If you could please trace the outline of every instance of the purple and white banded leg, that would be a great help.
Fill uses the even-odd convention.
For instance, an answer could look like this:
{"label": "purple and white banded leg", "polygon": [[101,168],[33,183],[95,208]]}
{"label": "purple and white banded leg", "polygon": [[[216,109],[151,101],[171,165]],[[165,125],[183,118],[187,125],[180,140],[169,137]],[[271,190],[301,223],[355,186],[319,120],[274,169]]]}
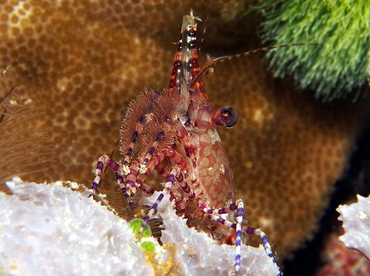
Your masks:
{"label": "purple and white banded leg", "polygon": [[[241,248],[241,240],[242,232],[252,235],[258,236],[261,238],[262,244],[267,254],[272,260],[275,264],[276,262],[271,249],[271,246],[265,233],[261,229],[248,227],[244,228],[242,227],[242,223],[244,215],[244,205],[241,199],[236,201],[237,202],[231,203],[228,207],[217,209],[203,208],[203,211],[208,214],[211,219],[229,227],[236,229],[236,241],[235,243],[236,247],[235,264],[234,262],[235,271],[238,272],[240,268],[240,264],[241,254],[240,256]],[[236,210],[236,223],[224,219],[219,215],[229,213]]]}
{"label": "purple and white banded leg", "polygon": [[[164,190],[165,191],[160,193],[155,202],[151,207],[150,210],[146,216],[144,217],[142,225],[139,231],[139,233],[141,233],[146,225],[148,224],[149,220],[153,217],[157,210],[158,206],[162,200],[164,196],[164,193],[166,191],[170,192],[170,190],[174,185],[175,180],[179,180],[177,179],[183,180],[183,176],[182,173],[180,173],[178,169],[173,169],[169,175],[168,174],[166,182],[164,186]],[[181,187],[185,194],[189,195],[189,198],[195,198],[195,194],[191,189],[189,185],[184,181],[180,181],[180,187]]]}
{"label": "purple and white banded leg", "polygon": [[267,235],[259,228],[246,227],[243,231],[244,232],[251,235],[258,236],[261,238],[261,241],[264,248],[267,254],[272,260],[275,264],[276,262],[276,260],[274,256],[273,255],[270,243],[269,242]]}
{"label": "purple and white banded leg", "polygon": [[[218,209],[203,208],[203,211],[208,214],[211,219],[218,222],[222,224],[236,229],[236,241],[235,246],[236,244],[235,264],[234,262],[235,271],[238,272],[240,268],[241,237],[242,229],[242,224],[244,213],[244,204],[242,200],[238,200],[234,203],[230,203],[229,207]],[[236,224],[228,220],[223,219],[218,215],[229,213],[236,210]]]}
{"label": "purple and white banded leg", "polygon": [[[95,177],[93,181],[92,188],[95,192],[96,191],[99,185],[103,169],[106,166],[110,167],[112,170],[120,175],[121,170],[122,172],[122,167],[108,156],[109,155],[102,155],[98,160],[95,173]],[[117,175],[116,178],[118,182],[119,180],[117,179]]]}
{"label": "purple and white banded leg", "polygon": [[[127,191],[131,191],[128,189],[135,189],[135,191],[140,188],[147,194],[153,194],[154,190],[150,186],[146,184],[138,184],[133,181],[128,181],[123,179],[133,171],[137,171],[125,165],[121,165],[114,161],[107,155],[102,155],[98,160],[95,173],[95,177],[92,185],[92,189],[95,193],[99,185],[101,178],[102,172],[105,166],[111,168],[115,173],[116,181],[124,195],[126,199],[129,197]],[[126,186],[128,182],[129,182],[130,186]]]}
{"label": "purple and white banded leg", "polygon": [[126,190],[127,190],[124,184],[124,181],[122,176],[116,172],[115,175],[116,180],[123,194],[131,209],[133,210],[137,208],[137,205],[132,201],[131,197],[127,194]]}

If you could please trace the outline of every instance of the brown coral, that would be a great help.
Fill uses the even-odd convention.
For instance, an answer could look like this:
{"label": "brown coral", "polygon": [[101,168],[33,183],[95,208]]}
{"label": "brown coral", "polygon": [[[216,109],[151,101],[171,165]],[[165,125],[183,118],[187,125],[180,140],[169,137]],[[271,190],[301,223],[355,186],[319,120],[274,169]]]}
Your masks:
{"label": "brown coral", "polygon": [[[0,0],[0,52],[2,69],[11,63],[14,69],[15,81],[23,92],[35,102],[48,107],[44,120],[48,118],[58,160],[50,173],[39,175],[38,180],[72,180],[88,184],[93,178],[91,172],[99,156],[112,151],[118,137],[119,124],[130,99],[147,88],[153,88],[159,91],[168,84],[173,58],[176,48],[172,43],[177,41],[182,15],[192,9],[205,20],[207,27],[203,49],[215,56],[224,54],[235,45],[245,45],[247,37],[241,33],[247,32],[250,18],[242,15],[247,8],[243,1],[236,2],[212,1],[212,6],[192,1],[183,5],[176,1],[168,1],[164,4],[158,1],[24,1]],[[255,56],[232,61],[216,67],[216,72],[208,81],[208,89],[216,106],[227,104],[239,110],[240,121],[233,130],[222,131],[239,191],[244,195],[247,209],[247,216],[251,226],[263,227],[281,257],[285,256],[311,233],[330,192],[333,182],[342,172],[357,129],[357,117],[348,115],[360,106],[345,107],[341,102],[323,105],[302,94],[298,94],[287,84],[271,79],[259,57]]]}
{"label": "brown coral", "polygon": [[232,65],[223,64],[216,68],[214,75],[227,71],[233,77],[228,80],[213,77],[209,83],[209,91],[217,91],[217,98],[222,102],[226,102],[238,110],[240,120],[233,130],[221,130],[221,134],[230,158],[239,192],[244,196],[247,211],[246,212],[250,225],[261,226],[268,233],[275,233],[272,239],[281,256],[297,247],[299,243],[309,237],[315,228],[317,220],[326,204],[334,183],[341,175],[345,167],[353,142],[352,135],[356,133],[357,125],[356,111],[361,105],[349,105],[344,102],[322,104],[306,94],[297,93],[290,85],[274,79],[266,72],[259,56],[252,56],[246,59],[234,61]]}

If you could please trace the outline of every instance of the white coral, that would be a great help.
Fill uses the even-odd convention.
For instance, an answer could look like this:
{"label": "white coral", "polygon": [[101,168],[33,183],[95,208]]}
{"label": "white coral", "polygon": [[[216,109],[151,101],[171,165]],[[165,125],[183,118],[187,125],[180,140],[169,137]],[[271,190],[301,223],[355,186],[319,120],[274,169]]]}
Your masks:
{"label": "white coral", "polygon": [[[136,241],[126,221],[117,217],[105,207],[88,197],[89,192],[79,193],[63,186],[61,182],[46,184],[25,183],[17,178],[7,183],[14,195],[10,196],[0,193],[0,214],[1,218],[0,231],[0,274],[5,275],[153,275],[158,272],[159,264],[165,271],[182,275],[226,275],[232,271],[233,260],[235,252],[234,246],[218,245],[204,233],[200,233],[187,227],[184,220],[176,215],[167,195],[159,206],[159,212],[163,220],[165,228],[162,238],[166,248],[172,250],[165,250],[157,243],[157,251],[153,262]],[[257,248],[242,246],[242,260],[241,275],[275,275],[279,272],[277,266],[273,264],[262,247]],[[72,186],[78,187],[78,184],[71,183]],[[156,199],[157,193],[150,200]]]}
{"label": "white coral", "polygon": [[346,233],[338,238],[348,247],[356,249],[362,252],[366,257],[370,259],[370,196],[366,198],[359,195],[357,195],[358,202],[350,205],[341,205],[336,209],[340,213],[339,220],[343,221],[343,226]]}

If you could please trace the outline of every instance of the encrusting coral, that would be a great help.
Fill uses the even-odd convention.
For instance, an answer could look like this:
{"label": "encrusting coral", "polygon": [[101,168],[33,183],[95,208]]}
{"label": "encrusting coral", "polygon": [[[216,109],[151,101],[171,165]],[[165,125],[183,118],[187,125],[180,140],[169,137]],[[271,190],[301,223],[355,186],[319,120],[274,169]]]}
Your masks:
{"label": "encrusting coral", "polygon": [[353,248],[358,250],[363,253],[366,257],[370,259],[370,195],[366,198],[359,195],[357,195],[358,202],[350,205],[340,205],[337,210],[340,214],[338,219],[343,222],[343,226],[346,233],[339,238],[349,248]]}
{"label": "encrusting coral", "polygon": [[[59,272],[70,275],[226,275],[232,271],[236,248],[226,245],[220,245],[205,234],[188,228],[184,219],[177,216],[167,194],[158,210],[165,227],[162,236],[163,247],[152,238],[153,252],[142,250],[140,238],[136,238],[126,221],[118,218],[104,206],[88,197],[91,190],[82,189],[82,193],[77,191],[82,186],[71,182],[65,183],[39,184],[23,182],[17,177],[7,183],[13,195],[0,194],[2,225],[0,229],[0,262],[4,275],[54,275]],[[277,267],[266,254],[262,246],[258,248],[243,246],[241,263],[243,275],[257,275],[276,276],[279,271]],[[154,202],[159,193],[157,193],[147,200]],[[70,186],[74,191],[65,186]]]}
{"label": "encrusting coral", "polygon": [[343,227],[338,228],[335,232],[330,234],[328,238],[324,249],[321,253],[324,264],[315,275],[319,276],[340,275],[350,275],[365,276],[369,275],[370,267],[370,219],[370,195],[367,198],[357,195],[357,202],[356,203],[340,205],[336,210],[339,214],[338,220],[341,222]]}
{"label": "encrusting coral", "polygon": [[266,41],[271,41],[273,46],[294,43],[313,43],[322,44],[324,47],[316,47],[308,46],[277,49],[267,54],[271,59],[270,66],[276,75],[283,77],[287,75],[293,75],[299,88],[313,88],[315,96],[327,100],[341,97],[351,92],[354,88],[358,88],[365,84],[366,80],[369,76],[370,31],[369,27],[370,9],[369,2],[352,0],[338,1],[327,0],[307,1],[299,1],[261,0],[258,5],[263,11],[265,19],[262,23],[262,38]]}
{"label": "encrusting coral", "polygon": [[[47,106],[43,118],[33,118],[35,126],[39,121],[48,122],[52,137],[56,159],[52,170],[28,178],[41,181],[70,180],[90,185],[93,178],[92,172],[100,155],[113,152],[118,136],[118,129],[129,100],[147,88],[153,88],[160,91],[168,85],[174,54],[177,48],[172,43],[178,40],[179,27],[183,14],[193,8],[194,14],[202,18],[207,29],[201,51],[210,53],[214,56],[229,54],[228,49],[240,47],[232,52],[244,50],[248,43],[255,49],[259,43],[246,41],[256,36],[241,35],[245,30],[240,26],[247,26],[251,16],[242,16],[248,6],[242,2],[212,1],[212,5],[191,1],[179,7],[178,1],[168,1],[164,4],[156,1],[49,1],[27,1],[1,0],[0,5],[0,66],[5,69],[10,63],[13,67],[14,82],[19,85],[18,89],[40,106]],[[205,78],[206,87],[215,108],[226,104],[235,107],[239,113],[239,123],[231,130],[221,130],[240,195],[244,197],[247,218],[250,226],[263,227],[280,258],[284,258],[310,236],[331,192],[333,182],[341,175],[358,129],[361,111],[366,103],[349,106],[338,102],[322,105],[306,95],[296,93],[291,85],[273,79],[258,54],[218,65],[210,78]]]}

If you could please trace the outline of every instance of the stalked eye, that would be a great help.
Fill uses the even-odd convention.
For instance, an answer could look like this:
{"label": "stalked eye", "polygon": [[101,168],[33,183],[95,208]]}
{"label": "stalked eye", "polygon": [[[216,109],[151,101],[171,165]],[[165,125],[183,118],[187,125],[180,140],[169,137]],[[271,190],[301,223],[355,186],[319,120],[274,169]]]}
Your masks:
{"label": "stalked eye", "polygon": [[183,125],[183,126],[188,127],[190,124],[190,119],[188,114],[185,114],[181,116],[180,115],[179,119]]}
{"label": "stalked eye", "polygon": [[238,119],[238,115],[237,111],[233,108],[228,106],[225,106],[218,109],[214,112],[213,119],[217,125],[220,125],[228,128],[232,127],[237,123]]}

